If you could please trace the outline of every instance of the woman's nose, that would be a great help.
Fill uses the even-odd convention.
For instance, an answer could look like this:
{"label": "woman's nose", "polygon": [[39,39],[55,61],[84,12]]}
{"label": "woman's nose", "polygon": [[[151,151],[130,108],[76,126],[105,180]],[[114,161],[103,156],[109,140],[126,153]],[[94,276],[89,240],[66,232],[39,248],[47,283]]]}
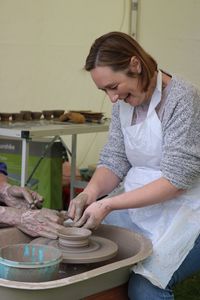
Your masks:
{"label": "woman's nose", "polygon": [[111,100],[112,103],[114,103],[118,101],[119,97],[119,95],[114,95]]}
{"label": "woman's nose", "polygon": [[112,103],[114,103],[118,100],[119,96],[119,95],[111,91],[107,92],[107,93]]}

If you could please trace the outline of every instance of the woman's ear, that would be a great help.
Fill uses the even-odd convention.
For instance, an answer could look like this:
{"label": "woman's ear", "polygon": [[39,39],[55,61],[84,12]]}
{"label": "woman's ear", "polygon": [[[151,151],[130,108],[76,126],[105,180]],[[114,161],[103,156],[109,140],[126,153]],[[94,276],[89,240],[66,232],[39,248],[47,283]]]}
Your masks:
{"label": "woman's ear", "polygon": [[130,69],[133,73],[140,74],[142,69],[141,66],[140,60],[135,56],[134,55],[131,59],[130,64]]}

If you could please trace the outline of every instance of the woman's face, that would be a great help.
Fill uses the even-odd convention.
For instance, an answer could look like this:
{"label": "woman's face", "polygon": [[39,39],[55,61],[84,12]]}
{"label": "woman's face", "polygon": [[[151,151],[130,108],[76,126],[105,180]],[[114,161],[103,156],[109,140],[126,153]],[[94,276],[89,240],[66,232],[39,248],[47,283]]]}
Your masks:
{"label": "woman's face", "polygon": [[138,78],[133,78],[128,76],[121,71],[115,72],[109,67],[105,66],[98,66],[90,71],[92,78],[96,85],[98,89],[104,90],[109,97],[113,104],[119,100],[123,100],[133,106],[138,106],[145,102],[147,93],[143,92],[142,91]]}

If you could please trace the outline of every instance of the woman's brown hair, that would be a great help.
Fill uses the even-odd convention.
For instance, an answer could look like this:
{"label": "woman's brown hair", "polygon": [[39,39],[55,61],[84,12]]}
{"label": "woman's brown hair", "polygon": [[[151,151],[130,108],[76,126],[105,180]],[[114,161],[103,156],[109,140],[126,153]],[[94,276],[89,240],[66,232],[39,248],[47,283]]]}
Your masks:
{"label": "woman's brown hair", "polygon": [[[106,66],[110,67],[114,71],[125,71],[127,76],[132,77],[139,77],[144,91],[148,89],[149,84],[157,69],[157,62],[139,45],[137,41],[127,34],[120,32],[112,32],[105,34],[95,40],[91,47],[84,66],[85,70],[90,71],[98,66]],[[129,68],[131,59],[133,56],[137,57],[141,64],[141,74],[136,74],[132,72]]]}

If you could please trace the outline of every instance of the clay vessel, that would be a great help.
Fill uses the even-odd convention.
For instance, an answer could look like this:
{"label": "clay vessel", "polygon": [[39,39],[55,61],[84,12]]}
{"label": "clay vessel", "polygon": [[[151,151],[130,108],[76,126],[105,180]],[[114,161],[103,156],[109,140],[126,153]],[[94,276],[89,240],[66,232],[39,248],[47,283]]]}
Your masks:
{"label": "clay vessel", "polygon": [[67,227],[58,231],[58,235],[59,239],[58,241],[60,246],[63,247],[71,247],[78,248],[87,246],[89,243],[89,237],[90,237],[92,233],[89,229],[83,228],[71,227]]}
{"label": "clay vessel", "polygon": [[53,117],[53,111],[51,110],[44,110],[42,111],[44,118],[44,119],[49,120],[51,120]]}
{"label": "clay vessel", "polygon": [[15,121],[23,121],[23,113],[12,113],[12,120]]}
{"label": "clay vessel", "polygon": [[40,120],[41,116],[42,116],[42,112],[31,112],[31,116],[33,120]]}
{"label": "clay vessel", "polygon": [[62,115],[64,114],[65,110],[54,110],[53,113],[54,118],[58,118]]}
{"label": "clay vessel", "polygon": [[11,113],[0,113],[0,120],[3,121],[9,121],[12,115]]}
{"label": "clay vessel", "polygon": [[26,121],[28,121],[32,120],[31,113],[31,111],[22,111],[24,110],[20,111],[23,115],[23,119]]}

